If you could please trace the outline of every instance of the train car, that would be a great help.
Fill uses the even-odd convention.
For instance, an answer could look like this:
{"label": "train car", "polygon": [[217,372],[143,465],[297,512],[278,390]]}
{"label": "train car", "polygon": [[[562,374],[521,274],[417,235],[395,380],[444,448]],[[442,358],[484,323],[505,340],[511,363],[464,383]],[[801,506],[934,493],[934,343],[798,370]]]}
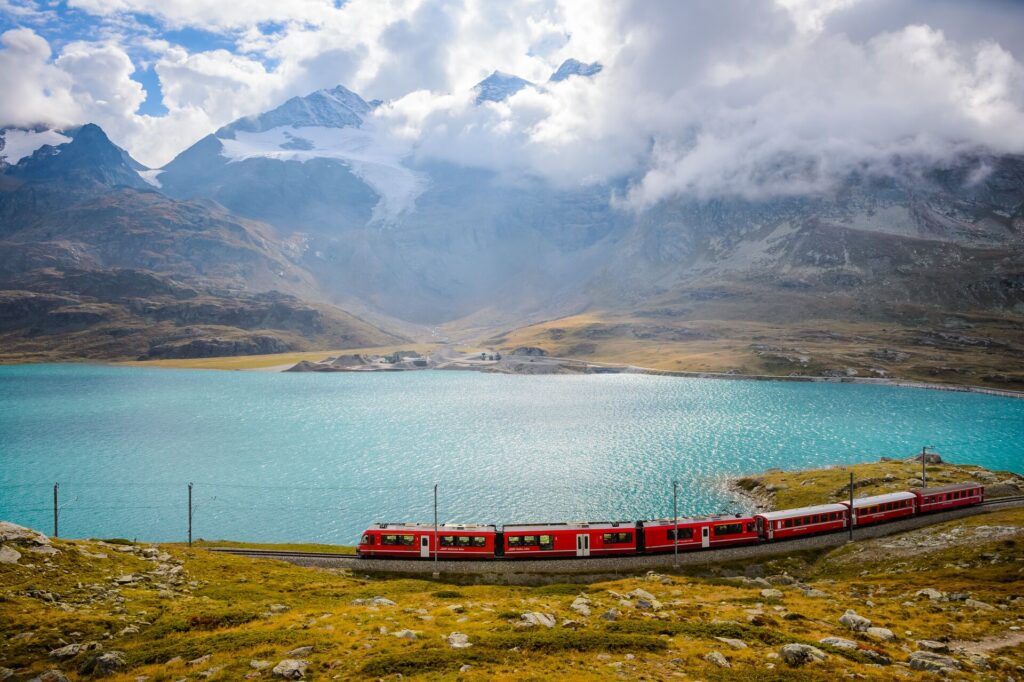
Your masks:
{"label": "train car", "polygon": [[760,513],[754,515],[757,533],[762,539],[768,541],[785,539],[841,530],[847,527],[848,507],[841,504],[825,504],[816,506]]}
{"label": "train car", "polygon": [[540,524],[512,524],[503,526],[501,545],[506,559],[607,556],[637,554],[639,532],[635,522],[583,522]]}
{"label": "train car", "polygon": [[433,558],[436,552],[438,559],[492,559],[495,555],[497,534],[495,525],[457,524],[443,524],[435,528],[432,524],[418,523],[377,523],[365,531],[361,538],[358,548],[359,556],[369,558]]}
{"label": "train car", "polygon": [[[874,524],[915,515],[917,507],[917,496],[910,492],[895,492],[885,494],[853,499],[853,507],[852,522],[855,527]],[[842,502],[843,506],[850,507],[850,502]]]}
{"label": "train car", "polygon": [[754,517],[725,515],[706,517],[671,520],[667,519],[650,520],[641,522],[642,536],[643,540],[641,548],[644,553],[674,552],[677,546],[679,551],[685,551],[743,544],[757,543],[760,537],[757,532]]}
{"label": "train car", "polygon": [[917,501],[917,508],[919,513],[933,512],[979,504],[984,501],[984,486],[976,483],[963,483],[931,488],[925,488],[914,491]]}

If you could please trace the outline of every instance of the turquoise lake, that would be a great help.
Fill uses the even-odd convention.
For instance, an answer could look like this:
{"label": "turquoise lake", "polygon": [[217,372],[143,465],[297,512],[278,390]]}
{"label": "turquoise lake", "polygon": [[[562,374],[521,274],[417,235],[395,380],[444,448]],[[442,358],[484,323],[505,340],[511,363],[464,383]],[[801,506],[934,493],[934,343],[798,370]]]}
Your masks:
{"label": "turquoise lake", "polygon": [[930,444],[947,460],[1024,473],[1024,399],[868,385],[705,380],[633,375],[527,377],[439,371],[372,374],[291,374],[126,368],[85,365],[0,366],[0,519],[52,531],[52,484],[60,482],[60,531],[64,537],[119,537],[172,541],[185,540],[187,528],[187,482],[194,482],[194,538],[352,543],[371,521],[433,520],[433,484],[438,483],[440,521],[507,522],[654,518],[672,513],[671,480],[680,479],[679,513],[695,514],[746,509],[723,485],[724,477],[776,467],[795,468],[909,456]]}

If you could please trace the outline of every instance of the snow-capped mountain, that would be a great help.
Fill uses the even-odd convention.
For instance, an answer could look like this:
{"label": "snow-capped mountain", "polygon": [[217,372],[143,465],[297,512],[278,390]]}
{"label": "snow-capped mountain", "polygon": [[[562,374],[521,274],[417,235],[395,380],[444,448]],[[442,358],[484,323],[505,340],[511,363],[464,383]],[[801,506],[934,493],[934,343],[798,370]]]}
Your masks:
{"label": "snow-capped mountain", "polygon": [[564,61],[557,70],[553,73],[549,79],[552,82],[560,82],[572,76],[590,77],[595,75],[602,71],[603,67],[600,63],[596,62],[588,64],[583,63],[575,59],[571,58]]}
{"label": "snow-capped mountain", "polygon": [[531,82],[514,75],[504,73],[500,71],[494,71],[486,78],[473,87],[477,94],[476,101],[477,105],[484,102],[501,102],[526,87],[533,86]]}
{"label": "snow-capped mountain", "polygon": [[0,164],[15,165],[23,159],[30,156],[38,149],[46,145],[54,147],[71,141],[71,138],[59,131],[45,128],[33,129],[9,128],[0,131]]}

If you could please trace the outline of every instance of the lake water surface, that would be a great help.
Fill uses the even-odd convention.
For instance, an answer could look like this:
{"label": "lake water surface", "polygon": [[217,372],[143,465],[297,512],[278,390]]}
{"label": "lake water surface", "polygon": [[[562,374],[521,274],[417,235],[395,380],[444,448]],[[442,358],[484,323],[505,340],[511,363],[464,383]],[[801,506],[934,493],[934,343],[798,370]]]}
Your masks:
{"label": "lake water surface", "polygon": [[948,460],[1024,472],[1024,399],[868,385],[706,380],[634,375],[528,377],[440,371],[372,374],[285,374],[68,365],[0,366],[0,518],[52,531],[52,485],[60,482],[61,536],[183,540],[187,529],[187,482],[194,482],[194,537],[250,540],[352,543],[367,524],[381,520],[433,520],[433,485],[437,483],[442,521],[505,522],[652,518],[672,513],[671,480],[680,479],[680,513],[693,514],[745,509],[721,484],[724,477],[776,467],[795,468],[908,456],[931,444]]}

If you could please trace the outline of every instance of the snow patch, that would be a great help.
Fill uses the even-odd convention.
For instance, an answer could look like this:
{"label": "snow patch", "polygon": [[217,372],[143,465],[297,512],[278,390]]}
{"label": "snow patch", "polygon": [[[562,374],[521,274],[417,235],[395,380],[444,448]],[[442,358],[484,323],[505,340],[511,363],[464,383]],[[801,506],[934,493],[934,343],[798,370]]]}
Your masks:
{"label": "snow patch", "polygon": [[138,175],[146,182],[156,188],[161,188],[162,186],[160,182],[156,177],[164,171],[161,169],[156,169],[154,170],[147,170],[137,171]]}
{"label": "snow patch", "polygon": [[221,139],[223,156],[234,162],[257,157],[303,162],[319,158],[335,159],[344,162],[354,174],[369,185],[381,197],[373,210],[373,222],[390,223],[402,214],[412,210],[418,197],[424,191],[426,183],[424,177],[404,166],[401,161],[410,151],[408,143],[393,138],[369,123],[365,123],[360,127],[341,128],[313,126],[307,127],[281,126],[261,132],[236,131],[233,139]]}
{"label": "snow patch", "polygon": [[4,145],[0,157],[5,157],[6,162],[12,165],[17,164],[20,160],[29,156],[42,146],[47,145],[56,146],[71,142],[70,138],[54,130],[37,131],[16,129],[7,129],[4,134]]}

